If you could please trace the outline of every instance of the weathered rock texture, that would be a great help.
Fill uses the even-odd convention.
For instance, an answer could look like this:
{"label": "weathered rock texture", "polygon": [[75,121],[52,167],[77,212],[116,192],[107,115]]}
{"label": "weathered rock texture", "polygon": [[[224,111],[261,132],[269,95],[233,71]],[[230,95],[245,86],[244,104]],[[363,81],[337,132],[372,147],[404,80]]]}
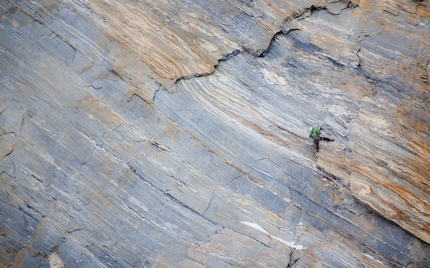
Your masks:
{"label": "weathered rock texture", "polygon": [[[430,267],[430,92],[429,87],[430,3],[405,0],[304,1],[258,0],[222,1],[216,0],[158,1],[116,0],[1,0],[0,8],[0,267],[354,267]],[[323,143],[319,154],[315,153],[307,132],[311,126],[324,128],[324,135],[335,138],[334,143]]]}

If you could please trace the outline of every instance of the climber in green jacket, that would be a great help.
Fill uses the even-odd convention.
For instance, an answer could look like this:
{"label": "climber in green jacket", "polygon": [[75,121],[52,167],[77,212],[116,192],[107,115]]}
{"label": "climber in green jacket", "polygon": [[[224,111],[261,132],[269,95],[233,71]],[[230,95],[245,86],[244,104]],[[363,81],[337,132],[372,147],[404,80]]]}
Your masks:
{"label": "climber in green jacket", "polygon": [[321,132],[321,130],[323,130],[324,129],[320,127],[319,131],[318,129],[311,128],[309,137],[314,139],[313,141],[316,147],[316,151],[319,152],[319,143],[322,139],[322,141],[332,142],[335,140],[330,138],[322,137],[320,136]]}

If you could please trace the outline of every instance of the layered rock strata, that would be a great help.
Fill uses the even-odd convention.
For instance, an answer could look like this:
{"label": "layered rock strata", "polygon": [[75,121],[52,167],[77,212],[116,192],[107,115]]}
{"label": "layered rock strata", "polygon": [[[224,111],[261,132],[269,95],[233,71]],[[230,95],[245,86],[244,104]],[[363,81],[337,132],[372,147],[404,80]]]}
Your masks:
{"label": "layered rock strata", "polygon": [[[171,1],[49,0],[31,1],[7,0],[0,3],[0,266],[15,267],[389,267],[430,267],[430,92],[429,88],[430,14],[429,3],[403,0],[307,1]],[[323,143],[317,155],[308,134],[309,127],[321,127],[324,135],[335,139],[334,143]]]}

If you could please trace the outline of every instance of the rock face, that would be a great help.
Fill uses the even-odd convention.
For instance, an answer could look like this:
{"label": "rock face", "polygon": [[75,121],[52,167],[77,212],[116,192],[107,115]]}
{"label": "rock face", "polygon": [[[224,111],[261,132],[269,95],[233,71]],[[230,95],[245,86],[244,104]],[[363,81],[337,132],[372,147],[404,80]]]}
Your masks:
{"label": "rock face", "polygon": [[[0,7],[0,267],[430,267],[430,24],[430,5],[427,1],[389,0],[320,1],[316,0],[272,1],[247,0],[231,1],[207,0],[168,1],[102,0],[3,0]],[[323,135],[334,138],[336,142],[321,144],[320,152],[316,154],[309,136],[309,127],[323,127]]]}

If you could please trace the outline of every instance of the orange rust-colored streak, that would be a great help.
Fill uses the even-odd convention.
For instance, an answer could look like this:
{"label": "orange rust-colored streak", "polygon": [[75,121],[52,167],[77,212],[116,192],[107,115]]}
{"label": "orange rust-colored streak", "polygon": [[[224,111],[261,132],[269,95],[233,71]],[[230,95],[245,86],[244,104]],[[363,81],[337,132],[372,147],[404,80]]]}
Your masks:
{"label": "orange rust-colored streak", "polygon": [[272,6],[273,2],[272,4],[272,1],[268,0],[269,1],[265,1],[268,6]]}
{"label": "orange rust-colored streak", "polygon": [[[407,222],[409,225],[412,221],[411,217],[407,215],[402,211],[397,208],[394,204],[390,203],[383,199],[378,200],[381,204],[381,205],[377,207],[372,204],[367,203],[371,208],[375,210],[378,214],[388,221],[391,222]],[[392,212],[393,210],[393,214],[389,213],[393,216],[389,216],[384,213],[379,209],[384,207],[389,208]]]}
{"label": "orange rust-colored streak", "polygon": [[[330,161],[330,164],[334,167],[343,172],[350,175],[351,174],[351,170],[350,170],[348,165],[345,164],[345,158],[343,157],[338,158],[334,156],[331,157],[333,158],[329,158],[331,159],[326,161]],[[340,178],[343,180],[344,180],[344,178]]]}
{"label": "orange rust-colored streak", "polygon": [[19,25],[17,21],[13,20],[12,23],[14,30],[16,30],[17,29]]}
{"label": "orange rust-colored streak", "polygon": [[399,159],[401,163],[409,163],[409,165],[403,174],[396,174],[424,192],[430,194],[430,168],[429,170],[430,162],[430,146],[422,137],[421,133],[426,133],[429,126],[425,121],[418,117],[412,115],[409,108],[410,104],[406,103],[401,103],[396,110],[393,122],[399,134],[406,138],[404,142],[407,146],[410,152],[412,152],[415,156],[411,159]]}
{"label": "orange rust-colored streak", "polygon": [[407,124],[407,126],[413,129],[415,133],[422,133],[427,131],[429,126],[423,119],[417,116],[413,116],[411,113],[411,104],[406,101],[402,101],[397,107],[396,109],[395,116],[396,121],[399,123]]}
{"label": "orange rust-colored streak", "polygon": [[352,11],[352,16],[357,17],[357,18],[360,17],[360,13],[355,11],[353,13]]}
{"label": "orange rust-colored streak", "polygon": [[385,19],[383,19],[380,24],[381,24],[383,32],[392,32],[393,23]]}
{"label": "orange rust-colored streak", "polygon": [[258,132],[263,135],[267,138],[282,146],[287,148],[291,148],[290,144],[284,141],[278,137],[273,134],[266,131],[256,124],[255,123],[247,122],[252,128]]}
{"label": "orange rust-colored streak", "polygon": [[402,211],[398,209],[397,208],[397,207],[391,204],[390,205],[389,207],[396,213],[394,215],[396,220],[400,220],[401,221],[406,222],[411,225],[412,221],[411,217],[407,215]]}
{"label": "orange rust-colored streak", "polygon": [[369,10],[371,9],[371,6],[364,0],[360,0],[358,4],[358,6],[364,9]]}
{"label": "orange rust-colored streak", "polygon": [[[422,133],[428,130],[429,126],[429,124],[425,122],[425,121],[420,118],[415,117],[410,123],[411,128],[413,128],[414,129],[416,133]],[[410,119],[413,116],[409,116]]]}
{"label": "orange rust-colored streak", "polygon": [[98,120],[99,119],[103,119],[116,125],[120,125],[122,121],[120,117],[101,106],[100,102],[92,98],[91,96],[88,96],[84,98],[83,102],[83,106],[84,110],[90,114],[95,115],[97,115]]}
{"label": "orange rust-colored streak", "polygon": [[16,268],[21,267],[23,267],[24,261],[28,258],[26,250],[20,250],[15,257],[12,265],[6,267]]}
{"label": "orange rust-colored streak", "polygon": [[[416,133],[424,133],[425,129],[429,127],[424,124],[422,121],[423,125],[413,125],[411,126],[416,132],[412,134],[412,139],[407,141],[406,142],[409,147],[412,150],[418,155],[425,159],[430,157],[430,145],[418,134]],[[422,128],[423,131],[417,130],[421,128]]]}
{"label": "orange rust-colored streak", "polygon": [[428,9],[423,5],[419,5],[417,8],[417,13],[422,17],[426,18],[430,18],[430,10]]}
{"label": "orange rust-colored streak", "polygon": [[410,176],[409,182],[424,192],[430,195],[430,168],[429,163],[430,158],[425,159],[417,157],[415,157],[412,161],[407,172]]}
{"label": "orange rust-colored streak", "polygon": [[[408,206],[409,207],[415,210],[420,214],[428,217],[430,214],[422,211],[423,210],[419,209],[409,201],[413,200],[420,203],[426,210],[430,212],[430,205],[425,202],[421,202],[421,198],[415,195],[411,192],[404,188],[398,185],[394,184],[385,184],[384,186],[397,194]],[[403,211],[401,215],[404,215]]]}

